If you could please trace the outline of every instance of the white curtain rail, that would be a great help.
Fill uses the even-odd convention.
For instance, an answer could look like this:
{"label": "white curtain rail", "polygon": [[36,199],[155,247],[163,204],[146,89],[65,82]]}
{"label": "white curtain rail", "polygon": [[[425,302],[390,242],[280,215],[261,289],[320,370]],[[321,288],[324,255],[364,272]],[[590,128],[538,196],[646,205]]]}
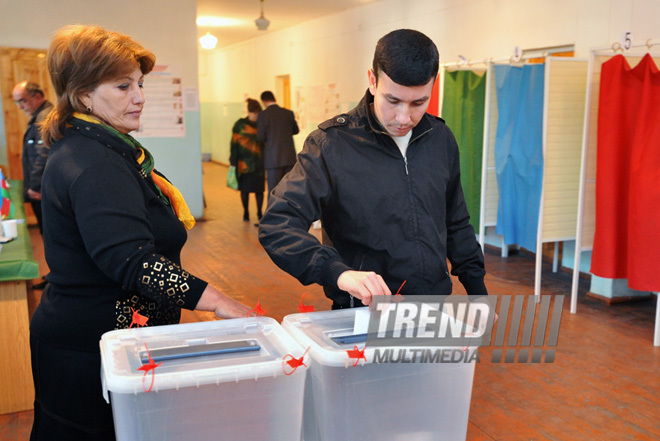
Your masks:
{"label": "white curtain rail", "polygon": [[440,68],[457,67],[471,67],[472,65],[479,64],[483,64],[487,65],[492,60],[490,59],[483,59],[485,60],[480,60],[476,61],[468,60],[466,62],[462,62],[460,61],[456,62],[440,63]]}
{"label": "white curtain rail", "polygon": [[624,53],[632,49],[646,48],[650,51],[653,46],[660,46],[660,39],[647,39],[644,43],[634,44],[627,49],[622,46],[620,42],[615,42],[608,46],[604,46],[592,48],[591,49],[592,52],[611,52],[615,53],[619,52]]}
{"label": "white curtain rail", "polygon": [[[440,63],[440,68],[457,67],[470,67],[476,64],[485,64],[485,65],[497,63],[519,63],[524,62],[530,59],[541,58],[551,56],[554,54],[550,53],[535,53],[533,54],[523,55],[518,61],[514,60],[514,57],[512,56],[504,58],[488,58],[481,60],[468,60],[464,62],[463,61]],[[660,44],[660,40],[659,42],[656,44]]]}

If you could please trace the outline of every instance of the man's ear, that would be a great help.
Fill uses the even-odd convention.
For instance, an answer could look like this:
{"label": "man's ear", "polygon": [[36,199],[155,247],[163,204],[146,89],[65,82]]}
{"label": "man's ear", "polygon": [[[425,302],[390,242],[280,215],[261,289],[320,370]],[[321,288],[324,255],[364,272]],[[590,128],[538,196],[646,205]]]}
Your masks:
{"label": "man's ear", "polygon": [[369,68],[367,74],[368,74],[368,78],[369,90],[373,96],[376,94],[377,78],[372,68]]}

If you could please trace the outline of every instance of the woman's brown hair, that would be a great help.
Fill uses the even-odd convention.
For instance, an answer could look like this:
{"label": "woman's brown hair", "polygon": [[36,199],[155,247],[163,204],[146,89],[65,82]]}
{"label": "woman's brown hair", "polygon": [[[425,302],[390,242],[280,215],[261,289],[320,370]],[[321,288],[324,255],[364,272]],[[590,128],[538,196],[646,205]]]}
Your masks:
{"label": "woman's brown hair", "polygon": [[259,102],[253,99],[249,98],[246,99],[247,104],[247,108],[248,112],[256,113],[261,112],[262,108]]}
{"label": "woman's brown hair", "polygon": [[62,138],[66,122],[75,112],[85,112],[86,108],[80,99],[84,94],[92,91],[101,83],[132,72],[137,66],[145,76],[153,69],[155,62],[155,55],[127,35],[107,30],[97,26],[74,25],[61,28],[54,35],[48,53],[47,63],[52,83],[57,95],[56,104],[41,126],[42,139],[49,147],[53,142]]}

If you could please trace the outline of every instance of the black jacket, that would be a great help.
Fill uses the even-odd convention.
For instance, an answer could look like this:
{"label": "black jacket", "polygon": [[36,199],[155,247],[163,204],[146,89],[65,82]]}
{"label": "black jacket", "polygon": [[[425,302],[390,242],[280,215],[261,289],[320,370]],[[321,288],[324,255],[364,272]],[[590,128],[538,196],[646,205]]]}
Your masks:
{"label": "black jacket", "polygon": [[[342,272],[350,269],[379,272],[394,294],[405,280],[401,294],[450,295],[452,288],[446,260],[450,259],[453,274],[457,275],[470,295],[485,295],[483,255],[471,226],[461,187],[458,147],[454,137],[442,119],[426,114],[414,128],[405,159],[393,139],[384,132],[369,110],[374,98],[368,91],[356,109],[325,122],[309,135],[293,169],[274,192],[259,228],[259,240],[275,263],[304,284],[317,283],[324,285],[327,296],[334,301],[333,307],[346,307],[351,296],[337,288],[337,279]],[[311,223],[320,218],[325,232],[323,245],[307,232]]]}
{"label": "black jacket", "polygon": [[299,133],[299,129],[293,112],[274,104],[267,107],[259,113],[257,121],[257,139],[264,147],[264,165],[266,169],[289,166],[292,166],[296,160],[295,146],[293,136]]}
{"label": "black jacket", "polygon": [[25,202],[30,202],[31,200],[28,196],[28,188],[41,194],[41,185],[42,177],[47,159],[49,150],[43,143],[40,133],[40,124],[50,112],[53,106],[50,102],[44,101],[31,118],[23,138],[22,163],[24,180],[23,191],[23,197]]}

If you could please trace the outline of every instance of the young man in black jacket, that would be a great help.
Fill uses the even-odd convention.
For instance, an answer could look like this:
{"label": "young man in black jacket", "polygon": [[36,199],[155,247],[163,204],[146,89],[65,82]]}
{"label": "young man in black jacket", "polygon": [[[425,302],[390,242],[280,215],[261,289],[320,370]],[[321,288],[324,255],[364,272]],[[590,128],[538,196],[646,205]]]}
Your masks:
{"label": "young man in black jacket", "polygon": [[[453,290],[446,259],[451,261],[453,275],[457,275],[469,295],[486,295],[484,259],[471,225],[460,182],[460,170],[457,142],[443,120],[426,113],[439,66],[437,47],[428,37],[417,31],[402,28],[380,38],[376,48],[372,67],[368,72],[369,88],[356,108],[323,123],[309,135],[294,167],[273,193],[259,230],[260,241],[274,262],[304,284],[320,283],[333,303],[333,309],[369,305],[374,295],[390,295],[402,286],[401,295],[448,295]],[[321,218],[325,233],[323,245],[308,233],[311,222]]]}

